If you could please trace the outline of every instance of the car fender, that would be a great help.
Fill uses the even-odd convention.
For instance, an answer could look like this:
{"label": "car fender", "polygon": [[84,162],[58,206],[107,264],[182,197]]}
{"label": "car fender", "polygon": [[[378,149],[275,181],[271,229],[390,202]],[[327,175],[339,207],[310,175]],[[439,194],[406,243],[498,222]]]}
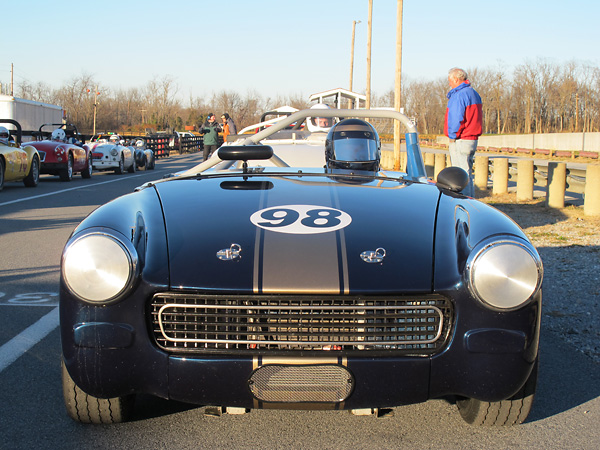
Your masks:
{"label": "car fender", "polygon": [[25,174],[26,175],[28,174],[31,169],[31,166],[34,156],[37,156],[40,163],[41,165],[41,159],[37,150],[35,147],[28,145],[24,147],[23,148],[23,149],[27,155],[27,168]]}

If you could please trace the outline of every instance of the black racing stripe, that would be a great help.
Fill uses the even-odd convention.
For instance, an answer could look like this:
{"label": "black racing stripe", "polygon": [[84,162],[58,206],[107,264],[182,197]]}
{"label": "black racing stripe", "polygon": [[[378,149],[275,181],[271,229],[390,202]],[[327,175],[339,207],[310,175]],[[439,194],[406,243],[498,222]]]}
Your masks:
{"label": "black racing stripe", "polygon": [[343,234],[341,229],[336,232],[336,241],[338,257],[340,261],[339,265],[338,263],[339,285],[340,293],[346,292],[344,288],[346,283],[345,282],[344,265],[342,260],[344,253],[342,247],[345,243],[343,241],[342,236]]}
{"label": "black racing stripe", "polygon": [[264,259],[264,238],[265,230],[259,228],[258,231],[257,247],[258,255],[258,264],[256,276],[256,289],[259,293],[263,293],[263,281]]}

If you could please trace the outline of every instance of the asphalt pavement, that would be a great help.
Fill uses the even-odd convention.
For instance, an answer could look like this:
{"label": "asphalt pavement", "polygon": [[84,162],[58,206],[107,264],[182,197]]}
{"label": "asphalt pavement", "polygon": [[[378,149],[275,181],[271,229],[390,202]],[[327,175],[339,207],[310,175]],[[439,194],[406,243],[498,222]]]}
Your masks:
{"label": "asphalt pavement", "polygon": [[205,408],[143,396],[136,403],[134,420],[124,424],[100,426],[78,424],[67,417],[63,404],[60,376],[60,341],[57,310],[60,254],[66,241],[76,224],[98,206],[118,196],[126,194],[143,183],[191,166],[200,160],[199,153],[159,160],[155,171],[118,175],[110,173],[94,174],[89,181],[77,177],[70,183],[59,182],[57,177],[43,176],[37,188],[26,188],[17,183],[9,183],[0,194],[0,415],[0,449],[123,449],[254,449],[258,448],[303,449],[596,449],[600,441],[600,373],[598,365],[542,326],[541,352],[538,389],[532,413],[525,424],[508,428],[473,427],[463,422],[454,404],[443,399],[381,411],[380,416],[353,416],[344,411],[290,411],[256,410],[244,415],[208,415]]}

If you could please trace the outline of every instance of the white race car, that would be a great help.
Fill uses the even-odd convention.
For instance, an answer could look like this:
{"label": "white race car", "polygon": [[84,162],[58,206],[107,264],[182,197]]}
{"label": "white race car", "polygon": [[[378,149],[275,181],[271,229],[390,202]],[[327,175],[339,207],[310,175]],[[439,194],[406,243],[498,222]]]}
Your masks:
{"label": "white race car", "polygon": [[122,146],[123,142],[118,135],[112,135],[107,142],[98,142],[91,144],[92,154],[93,169],[99,171],[114,170],[115,173],[120,174],[126,170],[131,173],[136,172],[136,167],[133,148]]}

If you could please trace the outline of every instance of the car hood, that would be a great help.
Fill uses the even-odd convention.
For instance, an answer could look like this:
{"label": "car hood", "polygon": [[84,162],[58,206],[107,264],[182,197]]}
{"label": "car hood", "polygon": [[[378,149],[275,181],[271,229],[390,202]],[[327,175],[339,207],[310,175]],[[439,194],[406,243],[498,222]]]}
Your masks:
{"label": "car hood", "polygon": [[111,144],[100,144],[94,147],[90,150],[94,153],[110,154],[111,150],[115,149],[119,152],[119,146]]}
{"label": "car hood", "polygon": [[155,184],[163,206],[168,243],[170,282],[172,288],[219,290],[252,293],[327,293],[332,294],[363,293],[430,292],[432,288],[433,247],[435,215],[440,190],[428,185],[377,180],[364,184],[338,182],[327,177],[290,177],[211,178],[175,180]]}
{"label": "car hood", "polygon": [[71,144],[55,141],[44,140],[42,141],[35,141],[29,142],[26,144],[32,146],[41,151],[50,152],[56,149],[65,149],[71,146]]}

